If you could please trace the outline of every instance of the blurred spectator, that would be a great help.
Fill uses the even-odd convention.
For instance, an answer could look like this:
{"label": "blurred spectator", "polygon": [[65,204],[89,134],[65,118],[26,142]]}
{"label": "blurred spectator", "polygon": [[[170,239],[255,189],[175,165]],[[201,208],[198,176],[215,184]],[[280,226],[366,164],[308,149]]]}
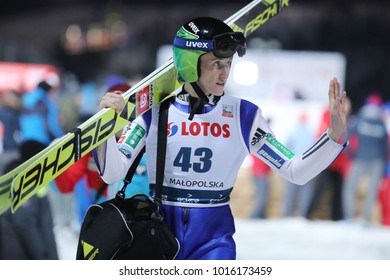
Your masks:
{"label": "blurred spectator", "polygon": [[3,174],[3,169],[6,163],[19,157],[20,133],[19,121],[19,117],[22,105],[20,96],[17,92],[13,91],[8,91],[0,94],[0,175]]}
{"label": "blurred spectator", "polygon": [[264,162],[258,158],[251,155],[252,163],[252,173],[254,180],[255,185],[254,200],[252,209],[250,214],[250,218],[259,218],[263,219],[267,218],[267,210],[269,195],[270,180],[270,176],[271,168]]}
{"label": "blurred spectator", "polygon": [[[304,217],[307,211],[310,199],[311,199],[313,186],[311,181],[303,185],[297,185],[290,182],[286,181],[283,204],[282,207],[282,217],[291,217],[296,215],[296,210],[298,210],[298,216]],[[308,125],[307,119],[308,115],[304,112],[299,115],[298,119],[298,123],[289,136],[286,142],[286,147],[294,151],[295,153],[300,154],[304,153],[314,142],[314,133],[310,129]]]}
{"label": "blurred spectator", "polygon": [[[0,259],[15,260],[54,260],[58,259],[57,246],[53,229],[53,223],[51,210],[49,201],[46,195],[47,191],[45,186],[39,190],[37,194],[28,200],[13,214],[9,210],[0,216]],[[6,172],[10,171],[45,148],[46,146],[36,141],[31,141],[23,142],[20,147],[20,152],[21,156],[20,160],[15,160],[9,163],[6,168]]]}
{"label": "blurred spectator", "polygon": [[381,220],[382,224],[386,226],[390,226],[390,175],[389,168],[388,166],[385,178],[383,178],[379,192],[379,199],[381,206]]}
{"label": "blurred spectator", "polygon": [[[66,170],[56,178],[54,180],[53,190],[50,193],[50,197],[51,201],[56,202],[55,210],[56,222],[55,220],[56,229],[63,230],[74,229],[82,220],[88,207],[99,200],[97,194],[99,190],[105,188],[105,183],[100,178],[91,152],[89,152]],[[103,197],[106,197],[107,192],[102,191]]]}
{"label": "blurred spectator", "polygon": [[82,123],[96,113],[96,108],[98,108],[99,103],[98,105],[99,98],[97,95],[98,89],[97,84],[91,81],[87,81],[81,84],[81,88],[79,100],[79,114],[80,116],[79,121]]}
{"label": "blurred spectator", "polygon": [[381,108],[382,100],[379,94],[375,93],[368,96],[367,100],[358,113],[356,125],[352,128],[351,133],[356,133],[357,137],[357,147],[356,154],[353,156],[350,171],[347,176],[343,186],[343,204],[345,219],[350,220],[354,219],[357,215],[356,206],[357,191],[361,180],[364,176],[368,178],[368,186],[365,195],[362,214],[364,222],[368,224],[372,219],[373,210],[377,201],[380,184],[384,177],[387,162],[388,148],[388,137]]}
{"label": "blurred spectator", "polygon": [[[389,151],[387,159],[386,172],[385,177],[383,178],[379,192],[379,199],[381,207],[382,224],[388,226],[390,226],[390,153]],[[384,114],[384,119],[386,126],[388,135],[388,139],[390,139],[390,103],[389,101],[383,104]]]}
{"label": "blurred spectator", "polygon": [[41,81],[35,90],[23,94],[22,99],[22,103],[23,107],[20,122],[22,141],[35,140],[40,142],[45,145],[49,145],[53,140],[60,137],[64,134],[59,120],[60,119],[58,105],[55,101],[55,96],[58,90],[58,86],[53,86],[44,81]]}
{"label": "blurred spectator", "polygon": [[[323,171],[315,178],[313,194],[306,216],[307,219],[311,219],[315,210],[318,208],[321,199],[326,192],[330,190],[329,218],[334,221],[343,220],[342,194],[342,190],[344,179],[350,167],[350,156],[348,152],[342,152],[339,156],[328,168]],[[322,115],[322,120],[317,133],[318,137],[330,124],[329,108],[326,107]],[[350,144],[346,151],[350,152],[356,148],[356,144],[352,138],[350,138],[350,129],[347,129],[347,133],[342,136],[342,142],[346,142],[349,138]],[[352,108],[350,98],[346,99],[348,114],[347,126],[350,127],[354,124],[354,118],[351,114]]]}

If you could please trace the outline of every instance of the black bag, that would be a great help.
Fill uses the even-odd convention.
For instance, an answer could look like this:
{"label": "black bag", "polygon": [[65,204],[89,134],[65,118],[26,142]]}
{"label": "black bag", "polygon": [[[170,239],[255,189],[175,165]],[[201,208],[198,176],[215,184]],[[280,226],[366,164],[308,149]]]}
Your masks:
{"label": "black bag", "polygon": [[76,259],[81,260],[107,260],[111,259],[118,260],[153,260],[174,259],[179,249],[179,243],[164,221],[163,216],[159,213],[157,205],[146,195],[141,194],[125,199],[118,197],[99,204],[91,205],[88,210],[83,221],[80,233]]}
{"label": "black bag", "polygon": [[157,162],[157,175],[155,189],[156,193],[152,201],[148,196],[142,194],[134,196],[130,198],[125,198],[125,191],[145,150],[140,153],[129,170],[124,181],[124,186],[117,194],[115,198],[99,204],[95,204],[90,206],[87,211],[81,226],[76,257],[77,260],[107,260],[111,259],[122,260],[141,260],[174,259],[179,251],[180,245],[177,239],[165,223],[163,215],[160,211],[161,199],[161,192],[165,161],[166,139],[166,129],[169,100],[162,103],[160,111]]}

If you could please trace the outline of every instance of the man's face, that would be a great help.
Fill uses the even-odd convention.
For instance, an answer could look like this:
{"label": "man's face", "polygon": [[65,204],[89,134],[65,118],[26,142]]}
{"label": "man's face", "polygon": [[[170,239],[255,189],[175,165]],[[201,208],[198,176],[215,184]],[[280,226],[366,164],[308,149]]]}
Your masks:
{"label": "man's face", "polygon": [[205,54],[200,57],[200,76],[198,80],[198,83],[205,93],[206,94],[212,94],[216,96],[220,96],[223,95],[224,89],[230,72],[232,61],[232,57],[228,58],[219,58],[215,57],[213,53],[210,52]]}

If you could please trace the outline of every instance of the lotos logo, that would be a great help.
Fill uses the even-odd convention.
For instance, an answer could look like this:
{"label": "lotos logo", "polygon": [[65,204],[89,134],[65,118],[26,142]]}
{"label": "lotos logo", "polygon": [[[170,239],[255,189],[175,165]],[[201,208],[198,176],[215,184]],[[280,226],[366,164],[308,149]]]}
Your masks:
{"label": "lotos logo", "polygon": [[181,127],[181,135],[186,136],[190,135],[193,136],[210,136],[227,138],[230,137],[230,128],[228,124],[224,124],[204,122],[192,122],[188,123],[186,122],[182,122]]}
{"label": "lotos logo", "polygon": [[[228,138],[231,134],[229,124],[224,124],[222,125],[218,123],[200,122],[201,123],[195,122],[187,123],[182,121],[181,126],[181,130],[180,132],[182,136],[208,136]],[[179,126],[174,124],[173,122],[168,123],[167,134],[169,136],[174,136],[179,130]]]}
{"label": "lotos logo", "polygon": [[177,125],[174,125],[174,122],[169,122],[171,123],[168,123],[167,131],[167,135],[168,137],[173,136],[177,133],[179,129]]}

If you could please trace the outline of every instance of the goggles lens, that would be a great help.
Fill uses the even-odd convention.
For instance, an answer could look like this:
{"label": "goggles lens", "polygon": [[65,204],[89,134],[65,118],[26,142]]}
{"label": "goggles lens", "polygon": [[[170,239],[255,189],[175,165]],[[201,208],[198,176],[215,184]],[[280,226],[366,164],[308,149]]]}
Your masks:
{"label": "goggles lens", "polygon": [[227,58],[233,56],[236,51],[241,58],[246,52],[246,40],[242,32],[229,32],[229,33],[225,33],[220,35],[218,35],[213,38],[214,44],[214,51],[213,49],[214,54],[218,57]]}
{"label": "goggles lens", "polygon": [[246,52],[246,40],[242,32],[229,32],[214,37],[213,40],[199,40],[187,39],[176,36],[174,39],[174,46],[179,48],[186,49],[200,50],[205,52],[212,51],[215,56],[222,58],[228,58],[234,55],[236,51],[241,58]]}

